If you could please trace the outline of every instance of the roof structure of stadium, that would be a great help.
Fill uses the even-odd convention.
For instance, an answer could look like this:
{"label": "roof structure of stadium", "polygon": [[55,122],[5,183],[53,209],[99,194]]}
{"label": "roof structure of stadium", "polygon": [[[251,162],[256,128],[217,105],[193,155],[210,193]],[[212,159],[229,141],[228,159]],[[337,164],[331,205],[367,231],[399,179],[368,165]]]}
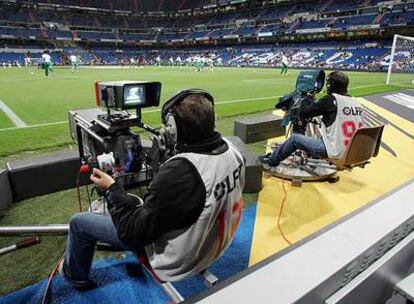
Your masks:
{"label": "roof structure of stadium", "polygon": [[115,10],[122,10],[134,12],[149,12],[147,11],[158,12],[162,11],[167,12],[173,12],[198,8],[209,7],[214,7],[225,6],[231,4],[252,2],[261,4],[267,2],[273,3],[294,2],[293,0],[238,0],[234,1],[228,0],[159,0],[155,1],[149,0],[61,0],[63,1],[55,0],[26,0],[26,2],[36,4],[44,3],[48,4],[87,7]]}
{"label": "roof structure of stadium", "polygon": [[12,45],[52,43],[56,48],[75,44],[102,45],[137,45],[144,46],[165,45],[228,45],[252,43],[288,43],[308,41],[319,41],[390,38],[396,33],[412,35],[414,31],[414,0],[393,0],[384,2],[379,0],[331,0],[285,1],[263,0],[206,0],[161,0],[157,1],[143,0],[46,0],[1,0],[0,5],[0,44]]}
{"label": "roof structure of stadium", "polygon": [[92,7],[105,9],[118,10],[123,10],[135,12],[144,11],[144,12],[151,11],[174,11],[181,10],[190,9],[203,6],[205,3],[210,4],[212,1],[194,0],[167,0],[169,1],[161,0],[156,1],[146,0],[99,0],[65,0],[61,1],[55,0],[48,1],[42,0],[32,0],[28,2],[35,3],[48,3],[60,5],[64,5],[84,7]]}

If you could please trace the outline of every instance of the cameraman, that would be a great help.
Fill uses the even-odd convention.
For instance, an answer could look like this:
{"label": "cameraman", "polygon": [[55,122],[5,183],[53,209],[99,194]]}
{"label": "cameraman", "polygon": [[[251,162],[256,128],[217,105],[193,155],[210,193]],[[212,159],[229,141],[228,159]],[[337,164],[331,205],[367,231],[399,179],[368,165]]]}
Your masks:
{"label": "cameraman", "polygon": [[[187,90],[176,95],[163,105],[162,116],[165,130],[175,136],[178,153],[163,164],[151,183],[142,201],[128,195],[112,177],[94,168],[91,179],[98,187],[105,190],[110,216],[88,212],[76,214],[71,218],[66,255],[59,268],[60,274],[76,288],[89,288],[93,286],[90,276],[90,270],[97,241],[107,243],[123,250],[144,253],[156,275],[162,280],[169,281],[181,280],[205,269],[228,248],[240,221],[243,204],[242,197],[245,167],[243,157],[233,145],[222,138],[220,134],[214,131],[215,118],[213,97],[206,92],[201,90]],[[176,133],[166,128],[173,121]]]}
{"label": "cameraman", "polygon": [[313,158],[326,158],[337,159],[341,158],[346,149],[346,147],[356,130],[363,126],[362,108],[360,104],[352,97],[348,93],[349,78],[346,74],[340,71],[334,71],[329,74],[327,78],[327,95],[316,102],[312,102],[301,106],[299,112],[300,118],[307,119],[322,115],[322,123],[320,128],[321,138],[315,138],[295,133],[280,146],[271,153],[261,156],[261,161],[271,166],[277,166],[294,152],[299,149],[305,151],[307,155]]}

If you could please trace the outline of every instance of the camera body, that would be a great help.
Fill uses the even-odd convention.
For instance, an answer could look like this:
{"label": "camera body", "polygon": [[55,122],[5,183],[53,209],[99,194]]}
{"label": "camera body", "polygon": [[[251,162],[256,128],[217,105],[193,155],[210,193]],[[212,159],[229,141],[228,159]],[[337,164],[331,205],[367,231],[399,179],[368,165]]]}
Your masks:
{"label": "camera body", "polygon": [[[70,122],[71,136],[78,145],[79,155],[83,164],[87,164],[90,168],[97,168],[113,176],[122,185],[127,189],[147,184],[151,181],[154,171],[158,169],[160,158],[154,164],[152,154],[159,155],[159,151],[154,151],[151,144],[144,147],[140,135],[133,132],[132,127],[144,128],[158,138],[159,132],[141,122],[141,108],[159,106],[161,87],[161,83],[154,82],[115,81],[113,82],[95,82],[96,103],[100,109],[89,109],[70,112]],[[135,114],[131,114],[127,111],[135,109]],[[155,150],[159,149],[158,145],[154,145]],[[152,143],[160,141],[154,139]]]}
{"label": "camera body", "polygon": [[315,99],[315,95],[323,89],[325,82],[325,72],[322,70],[309,70],[305,71],[301,71],[298,76],[295,89],[294,91],[282,97],[280,97],[278,102],[275,106],[275,108],[285,110],[285,115],[282,122],[282,126],[287,126],[288,124],[292,124],[293,132],[296,133],[305,134],[306,128],[309,121],[300,117],[299,109],[303,106],[312,103]]}

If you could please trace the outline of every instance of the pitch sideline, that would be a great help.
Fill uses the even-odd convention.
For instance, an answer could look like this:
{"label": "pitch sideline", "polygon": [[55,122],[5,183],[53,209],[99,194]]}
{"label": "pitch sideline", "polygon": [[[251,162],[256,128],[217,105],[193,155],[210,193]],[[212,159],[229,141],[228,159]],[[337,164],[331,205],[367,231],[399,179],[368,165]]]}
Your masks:
{"label": "pitch sideline", "polygon": [[9,119],[14,123],[16,127],[14,128],[24,128],[29,126],[19,118],[4,102],[0,100],[0,110],[2,110]]}
{"label": "pitch sideline", "polygon": [[[48,126],[64,124],[68,123],[68,121],[60,121],[40,124],[36,124],[28,126],[16,116],[13,111],[8,108],[4,103],[0,101],[0,109],[1,109],[7,114],[1,106],[3,105],[15,115],[18,120],[19,119],[24,125],[25,126],[18,126],[15,122],[16,126],[17,127],[12,127],[0,129],[0,132],[6,131],[10,131],[24,128],[28,129],[33,128],[44,127]],[[282,96],[283,95],[275,95],[277,96],[272,96],[252,98],[238,99],[216,102],[215,105],[217,106],[225,104],[239,103],[248,101],[261,100],[276,98],[278,98]],[[371,85],[354,87],[350,90],[372,87],[381,86],[384,84],[374,84],[376,85]],[[151,110],[143,111],[143,114],[148,113],[158,112],[161,110],[159,109],[155,109]]]}

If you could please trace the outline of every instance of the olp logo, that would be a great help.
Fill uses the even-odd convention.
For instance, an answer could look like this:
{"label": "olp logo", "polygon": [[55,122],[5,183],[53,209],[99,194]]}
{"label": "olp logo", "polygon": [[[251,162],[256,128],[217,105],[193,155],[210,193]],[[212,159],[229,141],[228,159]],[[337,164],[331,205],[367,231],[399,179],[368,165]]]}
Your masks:
{"label": "olp logo", "polygon": [[343,111],[343,114],[347,116],[351,115],[358,116],[362,115],[362,108],[360,107],[353,107],[345,106],[342,111]]}
{"label": "olp logo", "polygon": [[214,194],[215,198],[217,201],[224,197],[226,195],[234,190],[238,184],[237,182],[240,178],[241,170],[242,165],[240,164],[237,169],[233,171],[233,174],[228,175],[224,180],[216,184],[214,188]]}

